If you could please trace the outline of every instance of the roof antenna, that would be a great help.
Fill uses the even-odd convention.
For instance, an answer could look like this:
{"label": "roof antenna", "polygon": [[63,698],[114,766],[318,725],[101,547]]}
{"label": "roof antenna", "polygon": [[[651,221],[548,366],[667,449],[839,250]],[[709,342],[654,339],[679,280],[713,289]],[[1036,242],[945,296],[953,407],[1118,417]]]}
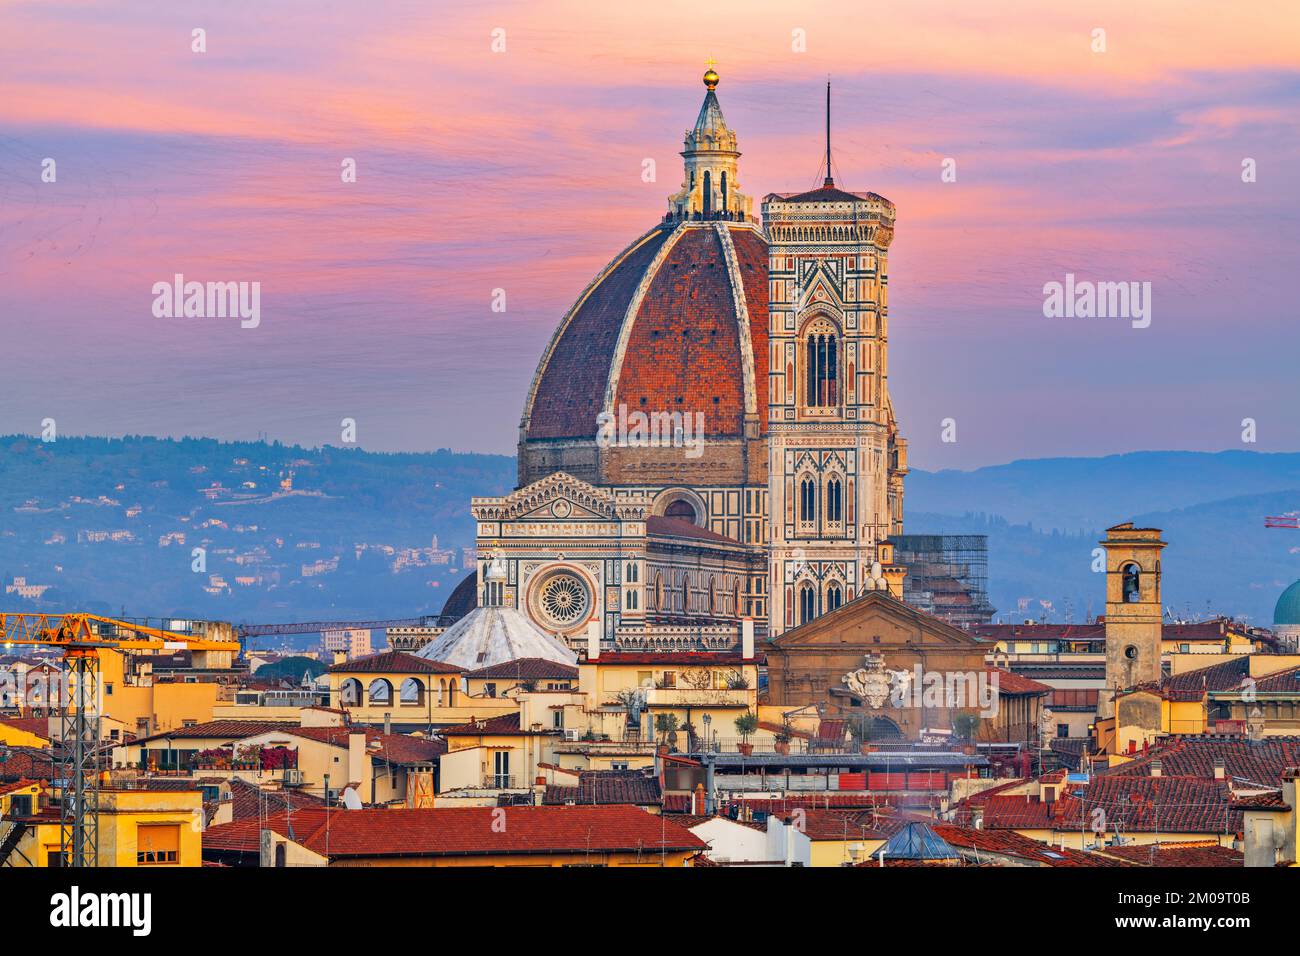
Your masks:
{"label": "roof antenna", "polygon": [[830,82],[828,78],[826,93],[826,177],[824,181],[824,187],[829,188],[834,186],[834,182],[832,177],[831,164],[830,127]]}

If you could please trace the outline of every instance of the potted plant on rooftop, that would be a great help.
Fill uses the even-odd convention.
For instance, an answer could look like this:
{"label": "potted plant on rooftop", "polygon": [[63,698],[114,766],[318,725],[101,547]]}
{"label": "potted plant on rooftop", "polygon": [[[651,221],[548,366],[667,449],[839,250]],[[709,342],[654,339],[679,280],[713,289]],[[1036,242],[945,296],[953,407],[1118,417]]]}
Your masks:
{"label": "potted plant on rooftop", "polygon": [[749,757],[753,751],[753,745],[749,742],[751,737],[758,728],[758,716],[751,711],[747,711],[736,719],[734,724],[743,741],[738,745],[740,753]]}
{"label": "potted plant on rooftop", "polygon": [[781,728],[774,735],[774,745],[775,751],[779,754],[789,754],[790,750],[790,745],[793,735],[791,726],[788,717],[783,717]]}

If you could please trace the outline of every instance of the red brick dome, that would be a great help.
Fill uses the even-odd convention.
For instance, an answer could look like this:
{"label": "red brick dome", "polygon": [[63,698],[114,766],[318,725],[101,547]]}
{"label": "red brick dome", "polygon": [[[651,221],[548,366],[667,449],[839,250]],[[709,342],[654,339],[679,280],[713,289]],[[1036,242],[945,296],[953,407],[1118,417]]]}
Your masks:
{"label": "red brick dome", "polygon": [[[628,450],[597,447],[600,414],[678,412],[703,415],[706,449],[741,448],[765,433],[768,362],[767,329],[767,242],[755,226],[742,222],[695,222],[664,223],[636,240],[594,279],[559,325],[540,363],[522,413],[520,453],[520,484],[561,469],[588,480],[620,482],[610,463],[620,458],[626,466]],[[717,481],[716,461],[710,472]]]}

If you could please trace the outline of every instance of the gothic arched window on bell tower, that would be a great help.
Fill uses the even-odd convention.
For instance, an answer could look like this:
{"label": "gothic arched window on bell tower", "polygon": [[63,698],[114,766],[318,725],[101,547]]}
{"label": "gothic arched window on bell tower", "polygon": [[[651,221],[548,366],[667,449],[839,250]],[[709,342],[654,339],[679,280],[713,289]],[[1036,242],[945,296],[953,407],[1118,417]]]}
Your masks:
{"label": "gothic arched window on bell tower", "polygon": [[843,519],[843,501],[842,483],[838,476],[833,476],[827,481],[826,492],[825,520],[829,524],[841,524]]}
{"label": "gothic arched window on bell tower", "polygon": [[812,477],[806,476],[800,480],[799,486],[800,490],[799,519],[800,524],[810,526],[814,524],[816,519],[816,513],[817,495],[816,484]]}
{"label": "gothic arched window on bell tower", "polygon": [[1126,564],[1121,568],[1122,576],[1122,600],[1126,603],[1135,603],[1141,601],[1141,574],[1139,566],[1131,562]]}
{"label": "gothic arched window on bell tower", "polygon": [[805,401],[808,408],[833,408],[839,405],[839,369],[838,354],[839,342],[837,330],[831,322],[822,317],[810,324],[805,334],[804,358],[805,390]]}
{"label": "gothic arched window on bell tower", "polygon": [[827,587],[826,600],[826,610],[830,612],[835,610],[841,606],[843,602],[843,591],[838,583],[833,583]]}
{"label": "gothic arched window on bell tower", "polygon": [[816,591],[812,584],[806,582],[801,586],[799,594],[800,613],[799,624],[810,622],[816,615]]}

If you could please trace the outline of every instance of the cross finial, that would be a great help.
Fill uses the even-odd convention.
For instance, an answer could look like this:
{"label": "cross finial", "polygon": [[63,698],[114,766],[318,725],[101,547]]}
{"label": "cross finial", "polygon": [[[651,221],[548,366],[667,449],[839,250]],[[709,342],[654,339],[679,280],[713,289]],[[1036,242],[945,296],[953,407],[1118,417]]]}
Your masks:
{"label": "cross finial", "polygon": [[713,68],[716,62],[711,56],[706,61],[707,70],[703,78],[703,82],[707,89],[711,91],[715,89],[718,83],[719,79],[718,75]]}

